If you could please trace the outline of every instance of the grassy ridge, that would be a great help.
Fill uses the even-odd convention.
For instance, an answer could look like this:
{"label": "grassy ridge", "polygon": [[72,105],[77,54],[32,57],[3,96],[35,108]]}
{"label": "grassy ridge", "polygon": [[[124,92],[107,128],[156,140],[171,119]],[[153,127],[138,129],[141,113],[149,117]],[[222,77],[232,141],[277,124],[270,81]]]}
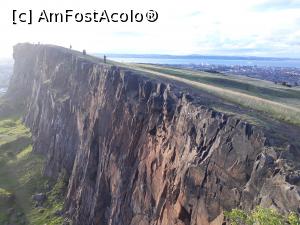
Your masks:
{"label": "grassy ridge", "polygon": [[285,99],[295,100],[300,104],[299,100],[300,96],[300,89],[287,88],[283,86],[275,85],[268,81],[264,81],[251,78],[248,78],[244,76],[217,75],[215,74],[204,72],[198,72],[189,70],[177,69],[160,67],[156,66],[142,65],[140,67],[147,69],[147,68],[157,72],[166,73],[190,80],[201,82],[206,84],[210,84],[219,87],[229,89],[256,96],[272,100],[282,101],[282,103],[286,103]]}
{"label": "grassy ridge", "polygon": [[202,72],[197,72],[188,70],[176,69],[159,66],[140,64],[131,65],[131,68],[145,72],[154,75],[173,79],[190,85],[222,98],[227,101],[249,108],[254,109],[267,114],[271,117],[296,125],[300,125],[300,90],[295,88],[287,88],[276,86],[269,82],[238,76],[225,76]]}
{"label": "grassy ridge", "polygon": [[[63,218],[55,215],[55,212],[62,209],[63,205],[63,199],[60,195],[63,186],[61,182],[54,184],[54,182],[42,176],[42,170],[44,162],[44,158],[42,156],[32,152],[31,139],[30,131],[23,125],[19,119],[11,117],[12,118],[0,119],[0,224],[25,224],[42,225],[46,224],[51,225],[62,224]],[[33,195],[40,192],[47,193],[47,201],[43,204],[43,208],[35,207],[34,202],[31,200]]]}

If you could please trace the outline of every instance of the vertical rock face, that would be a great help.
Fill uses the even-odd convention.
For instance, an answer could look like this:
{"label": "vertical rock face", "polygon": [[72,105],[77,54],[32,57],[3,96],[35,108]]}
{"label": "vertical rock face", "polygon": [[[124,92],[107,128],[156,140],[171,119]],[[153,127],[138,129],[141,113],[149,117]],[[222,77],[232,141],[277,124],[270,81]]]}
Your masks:
{"label": "vertical rock face", "polygon": [[291,147],[279,152],[272,147],[266,145],[267,141],[262,132],[248,124],[196,104],[192,96],[180,92],[180,87],[171,86],[166,82],[151,79],[132,71],[100,63],[74,52],[53,46],[21,44],[14,47],[15,65],[14,74],[8,94],[18,101],[25,101],[27,105],[26,123],[32,130],[34,141],[34,151],[47,155],[46,175],[56,177],[63,171],[69,178],[68,192],[65,202],[66,213],[77,225],[125,224],[138,225],[181,224],[222,224],[223,219],[222,212],[235,207],[240,207],[248,210],[259,204],[268,207],[272,206],[283,212],[291,210],[299,212],[300,191],[299,150]]}

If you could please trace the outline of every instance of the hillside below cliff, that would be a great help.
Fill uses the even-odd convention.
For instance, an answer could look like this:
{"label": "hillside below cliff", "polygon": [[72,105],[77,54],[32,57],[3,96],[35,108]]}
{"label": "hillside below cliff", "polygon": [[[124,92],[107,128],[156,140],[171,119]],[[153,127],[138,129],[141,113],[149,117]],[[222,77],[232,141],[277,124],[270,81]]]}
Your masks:
{"label": "hillside below cliff", "polygon": [[295,212],[300,213],[300,153],[298,146],[273,144],[263,130],[239,119],[207,107],[215,102],[221,104],[222,100],[168,79],[156,78],[146,73],[127,68],[123,65],[111,63],[104,63],[99,59],[56,46],[44,45],[18,44],[14,48],[14,73],[6,96],[8,100],[25,108],[24,122],[30,128],[33,138],[33,151],[45,155],[44,175],[56,179],[63,173],[68,181],[68,186],[64,204],[64,216],[71,219],[75,225],[130,225],[148,225],[173,224],[182,225],[211,224],[218,225],[223,223],[223,212],[235,208],[250,210],[257,205],[274,208],[282,213]]}

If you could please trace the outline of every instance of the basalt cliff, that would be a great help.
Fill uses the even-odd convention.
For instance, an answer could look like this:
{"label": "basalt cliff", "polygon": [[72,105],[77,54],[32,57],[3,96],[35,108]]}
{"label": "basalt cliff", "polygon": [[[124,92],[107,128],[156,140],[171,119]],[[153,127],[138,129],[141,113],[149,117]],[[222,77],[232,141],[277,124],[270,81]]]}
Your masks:
{"label": "basalt cliff", "polygon": [[64,173],[68,181],[68,186],[64,209],[64,216],[70,218],[75,225],[190,225],[223,224],[223,212],[236,207],[249,210],[258,205],[275,208],[283,213],[294,211],[300,213],[300,150],[291,145],[279,150],[271,145],[263,131],[235,118],[213,110],[204,105],[199,104],[200,95],[186,93],[180,86],[164,80],[149,77],[145,74],[98,60],[64,48],[47,45],[18,44],[14,48],[14,72],[7,95],[12,101],[22,103],[27,107],[23,122],[32,130],[34,151],[45,155],[47,159],[44,170],[45,176],[56,178]]}

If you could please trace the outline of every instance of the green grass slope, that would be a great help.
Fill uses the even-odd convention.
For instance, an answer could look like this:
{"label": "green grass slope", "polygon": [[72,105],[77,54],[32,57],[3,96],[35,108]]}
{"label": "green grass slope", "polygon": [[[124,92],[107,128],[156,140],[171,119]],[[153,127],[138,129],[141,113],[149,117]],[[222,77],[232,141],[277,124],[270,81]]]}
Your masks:
{"label": "green grass slope", "polygon": [[[62,178],[57,184],[52,181],[42,176],[42,171],[44,160],[42,156],[32,152],[31,137],[30,131],[23,125],[19,119],[13,117],[7,118],[0,118],[0,225],[13,224],[51,225],[62,224],[63,218],[54,214],[63,208],[63,193],[65,186]],[[43,203],[42,207],[36,207],[32,199],[32,195],[43,192],[47,194],[47,200]]]}
{"label": "green grass slope", "polygon": [[190,85],[234,104],[235,104],[264,113],[268,116],[291,124],[300,125],[300,88],[290,88],[276,85],[271,82],[259,80],[242,76],[215,74],[190,70],[184,69],[179,69],[163,66],[144,64],[129,64],[128,66],[133,69],[147,73],[153,76],[157,76],[172,79]]}

